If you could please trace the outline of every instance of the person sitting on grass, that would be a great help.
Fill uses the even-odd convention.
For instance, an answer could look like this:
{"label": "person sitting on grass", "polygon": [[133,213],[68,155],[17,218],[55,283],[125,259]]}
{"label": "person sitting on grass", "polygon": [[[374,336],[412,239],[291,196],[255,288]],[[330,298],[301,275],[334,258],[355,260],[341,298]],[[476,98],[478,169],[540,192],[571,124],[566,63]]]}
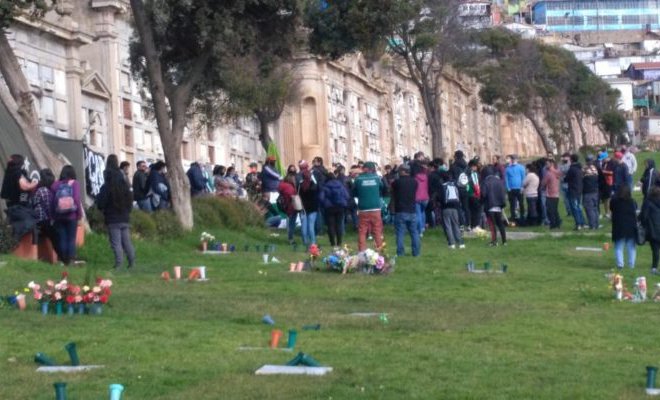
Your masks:
{"label": "person sitting on grass", "polygon": [[628,255],[628,264],[631,269],[635,268],[636,250],[636,240],[637,234],[636,215],[637,205],[631,196],[630,186],[623,184],[617,191],[611,200],[610,205],[612,224],[612,239],[614,243],[617,268],[620,270],[624,268],[624,258],[623,249],[625,245]]}
{"label": "person sitting on grass", "polygon": [[491,233],[491,239],[490,246],[493,247],[497,246],[497,230],[499,230],[502,242],[502,245],[506,245],[506,232],[503,217],[503,211],[505,207],[506,197],[507,193],[503,182],[496,174],[493,168],[489,166],[486,168],[485,177],[482,187],[482,199],[484,204],[484,208],[487,214],[487,218]]}

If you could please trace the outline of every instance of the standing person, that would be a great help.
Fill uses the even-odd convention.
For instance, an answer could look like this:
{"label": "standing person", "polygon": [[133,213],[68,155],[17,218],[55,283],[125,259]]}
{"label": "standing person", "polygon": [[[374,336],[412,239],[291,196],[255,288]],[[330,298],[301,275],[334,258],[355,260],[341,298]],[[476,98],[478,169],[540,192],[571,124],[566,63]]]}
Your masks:
{"label": "standing person", "polygon": [[130,232],[130,226],[129,222],[133,199],[129,186],[123,177],[123,174],[110,170],[104,183],[101,188],[96,200],[97,206],[104,214],[105,224],[108,229],[109,240],[111,248],[114,254],[114,268],[117,269],[121,267],[125,254],[128,261],[128,269],[132,268],[135,263],[135,251],[131,241]]}
{"label": "standing person", "polygon": [[460,199],[458,188],[454,182],[448,176],[444,176],[442,187],[440,194],[440,200],[443,225],[447,239],[449,248],[454,250],[457,246],[462,249],[466,247],[465,246],[459,223]]}
{"label": "standing person", "polygon": [[527,172],[522,186],[523,194],[527,203],[527,207],[528,211],[526,219],[526,225],[531,226],[539,225],[540,221],[540,214],[538,208],[538,197],[540,181],[539,177],[536,173],[535,167],[531,164],[526,164],[526,170]]}
{"label": "standing person", "polygon": [[660,259],[660,187],[655,186],[651,188],[643,204],[641,213],[639,217],[641,223],[646,231],[646,237],[652,250],[652,261],[651,270],[652,274],[657,274],[658,263]]}
{"label": "standing person", "polygon": [[490,246],[493,247],[497,246],[497,230],[499,230],[503,246],[506,245],[506,233],[502,215],[505,207],[506,197],[506,191],[505,186],[492,167],[487,167],[484,180],[481,189],[484,208],[487,213],[487,217],[491,233],[491,241]]}
{"label": "standing person", "polygon": [[131,187],[130,168],[130,163],[127,161],[122,161],[119,165],[119,167],[127,184],[128,184],[130,191]]}
{"label": "standing person", "polygon": [[[541,220],[543,225],[548,225],[550,224],[548,216],[547,203],[547,193],[545,189],[539,183],[539,196],[541,211]],[[542,182],[547,172],[547,161],[555,158],[552,152],[548,152],[545,159],[540,159],[537,163],[537,167],[539,172],[539,176],[540,182]]]}
{"label": "standing person", "polygon": [[522,189],[526,174],[525,173],[525,168],[519,164],[517,155],[511,155],[509,158],[509,163],[505,171],[505,185],[508,196],[509,204],[511,208],[510,211],[511,221],[518,221],[523,219],[525,214],[525,206],[523,200],[523,196]]}
{"label": "standing person", "polygon": [[148,184],[152,194],[151,198],[152,202],[152,208],[155,210],[161,210],[170,208],[171,195],[169,183],[165,175],[166,171],[166,164],[162,161],[157,161],[151,168],[148,179]]}
{"label": "standing person", "polygon": [[474,159],[468,163],[469,172],[468,177],[469,182],[468,185],[468,192],[469,196],[468,203],[470,211],[470,221],[469,228],[473,229],[481,225],[483,210],[481,199],[479,163]]}
{"label": "standing person", "polygon": [[145,161],[141,160],[136,165],[137,169],[133,177],[132,183],[133,193],[133,197],[137,204],[140,210],[147,212],[152,212],[152,206],[149,194],[150,189],[147,183],[148,181],[148,173],[149,169]]}
{"label": "standing person", "polygon": [[660,176],[655,168],[655,161],[652,159],[645,159],[645,169],[640,180],[642,192],[645,200],[650,190],[650,189],[656,186],[660,186]]}
{"label": "standing person", "polygon": [[441,171],[441,166],[444,164],[444,160],[438,158],[433,160],[430,164],[430,169],[428,182],[429,188],[429,206],[431,209],[433,217],[431,226],[435,227],[442,224],[442,220],[440,198],[440,193],[443,181],[442,174],[447,171]]}
{"label": "standing person", "polygon": [[546,192],[547,210],[549,222],[549,229],[558,229],[561,225],[561,220],[558,209],[559,205],[560,189],[561,174],[558,169],[554,159],[548,159],[546,163],[546,173],[541,184],[542,188]]}
{"label": "standing person", "polygon": [[255,162],[251,162],[249,165],[249,170],[247,174],[246,174],[244,186],[250,201],[256,203],[260,199],[261,185],[261,181],[259,177],[258,168],[258,164]]}
{"label": "standing person", "polygon": [[36,189],[39,183],[37,179],[29,180],[27,173],[24,168],[25,160],[22,155],[15,154],[10,156],[5,172],[0,197],[6,200],[7,207],[20,206],[29,206],[30,197],[32,192]]}
{"label": "standing person", "polygon": [[[502,163],[500,155],[494,155],[492,159],[492,166],[500,179],[505,179],[505,176],[506,166]],[[485,176],[486,175],[482,176],[482,180],[486,179],[485,178]]]}
{"label": "standing person", "polygon": [[40,178],[38,186],[33,199],[34,209],[37,215],[37,227],[39,231],[39,235],[48,238],[57,252],[57,237],[53,228],[52,222],[52,195],[50,188],[56,179],[51,169],[45,168],[39,172]]}
{"label": "standing person", "polygon": [[629,174],[627,165],[623,161],[623,154],[620,152],[616,152],[614,155],[613,183],[613,193],[616,193],[622,186],[627,185],[628,176]]}
{"label": "standing person", "polygon": [[599,184],[600,197],[603,207],[603,214],[606,218],[610,218],[609,202],[613,192],[615,161],[609,158],[606,152],[602,152],[599,156],[601,158],[601,174]]}
{"label": "standing person", "polygon": [[418,183],[415,196],[416,206],[416,219],[418,226],[419,237],[422,237],[426,228],[426,211],[429,201],[428,165],[428,162],[422,160],[419,164],[419,169],[414,178]]}
{"label": "standing person", "polygon": [[52,205],[54,224],[54,228],[57,234],[60,259],[65,265],[69,265],[75,260],[76,252],[76,238],[78,223],[82,218],[83,214],[81,201],[80,186],[77,180],[74,168],[70,165],[66,165],[62,169],[59,180],[53,183],[51,190],[53,200]]}
{"label": "standing person", "polygon": [[574,230],[579,230],[584,228],[585,224],[581,208],[581,204],[583,189],[583,176],[582,167],[579,161],[579,156],[573,153],[570,157],[571,164],[565,178],[565,180],[568,186],[568,197],[571,208],[571,213],[575,222]]}
{"label": "standing person", "polygon": [[[316,156],[312,161],[312,167],[311,171],[314,177],[319,190],[323,190],[322,189],[325,183],[326,177],[328,170],[325,168],[323,158]],[[325,222],[323,211],[319,203],[319,208],[317,211],[316,229],[316,233],[322,234]]]}
{"label": "standing person", "polygon": [[277,205],[280,210],[287,215],[287,232],[289,244],[294,244],[294,237],[298,213],[295,209],[293,203],[293,196],[297,194],[296,187],[296,175],[291,173],[286,175],[285,179],[280,182],[278,186],[278,191],[279,195],[277,201]]}
{"label": "standing person", "polygon": [[623,154],[622,161],[626,165],[627,169],[626,183],[632,190],[633,186],[633,177],[636,172],[637,168],[637,161],[635,156],[631,150],[624,145],[621,148],[621,153]]}
{"label": "standing person", "polygon": [[320,205],[319,202],[319,186],[314,175],[310,169],[308,163],[304,160],[299,161],[300,176],[298,186],[298,192],[302,201],[303,210],[300,214],[300,218],[303,242],[306,247],[316,243],[316,221],[319,214]]}
{"label": "standing person", "polygon": [[186,173],[189,180],[191,196],[196,197],[206,194],[207,181],[198,162],[193,162],[190,167]]}
{"label": "standing person", "polygon": [[566,176],[570,167],[570,153],[567,152],[562,155],[561,163],[558,167],[558,169],[561,174],[561,185],[560,187],[564,205],[566,212],[566,217],[572,216],[572,210],[569,199],[568,190],[568,184],[566,181]]}
{"label": "standing person", "polygon": [[614,243],[617,267],[620,271],[624,266],[624,260],[623,249],[625,245],[628,255],[628,265],[632,270],[635,266],[636,252],[637,220],[636,215],[637,203],[632,199],[630,189],[626,184],[620,187],[611,200],[610,205],[612,216],[612,239]]}
{"label": "standing person", "polygon": [[342,182],[338,179],[334,173],[328,171],[325,184],[319,195],[319,199],[325,213],[330,246],[342,246],[343,231],[342,231],[345,214],[345,209],[347,208],[350,197],[348,191]]}
{"label": "standing person", "polygon": [[418,181],[410,176],[410,166],[406,164],[402,164],[398,168],[399,177],[392,183],[391,200],[390,206],[394,213],[395,231],[396,235],[397,255],[402,256],[405,254],[404,237],[406,231],[410,234],[411,240],[412,256],[416,257],[420,255],[421,246],[416,213],[416,195],[418,187]]}
{"label": "standing person", "polygon": [[452,178],[459,190],[459,194],[461,203],[460,224],[465,229],[469,224],[470,219],[471,221],[467,189],[469,182],[467,171],[468,168],[464,153],[460,149],[454,152],[454,160],[449,170]]}
{"label": "standing person", "polygon": [[233,183],[235,189],[235,193],[237,197],[243,197],[243,183],[238,175],[234,166],[229,166],[226,171],[225,178],[229,181]]}
{"label": "standing person", "polygon": [[583,203],[589,228],[590,229],[594,230],[599,228],[599,176],[595,161],[592,156],[587,156],[587,163],[584,168],[583,173]]}
{"label": "standing person", "polygon": [[383,227],[381,215],[381,205],[382,203],[381,194],[383,190],[383,184],[381,179],[376,173],[376,165],[372,162],[365,162],[363,170],[364,172],[355,179],[353,191],[353,196],[357,197],[358,217],[358,249],[360,252],[366,250],[366,241],[367,233],[371,232],[374,238],[377,249],[381,249],[383,242]]}
{"label": "standing person", "polygon": [[274,202],[274,200],[271,201],[271,194],[277,193],[279,186],[281,178],[280,174],[277,172],[276,163],[276,156],[268,156],[260,174],[261,182],[262,193],[263,197],[266,201]]}

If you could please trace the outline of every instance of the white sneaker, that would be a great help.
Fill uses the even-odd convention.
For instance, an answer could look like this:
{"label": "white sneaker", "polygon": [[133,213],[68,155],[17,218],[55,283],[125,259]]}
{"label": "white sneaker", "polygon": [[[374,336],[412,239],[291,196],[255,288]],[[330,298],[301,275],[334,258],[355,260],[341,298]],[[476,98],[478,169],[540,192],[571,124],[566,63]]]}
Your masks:
{"label": "white sneaker", "polygon": [[456,246],[454,245],[449,245],[449,248],[452,249],[456,249]]}
{"label": "white sneaker", "polygon": [[465,247],[465,244],[461,244],[460,246],[459,244],[459,249],[465,249],[466,245]]}

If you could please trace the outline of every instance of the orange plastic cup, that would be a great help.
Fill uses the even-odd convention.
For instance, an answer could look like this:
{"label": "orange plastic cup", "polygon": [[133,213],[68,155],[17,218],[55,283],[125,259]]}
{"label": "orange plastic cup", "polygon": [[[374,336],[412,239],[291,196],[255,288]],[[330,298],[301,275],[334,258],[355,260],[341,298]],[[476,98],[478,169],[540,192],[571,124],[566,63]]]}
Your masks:
{"label": "orange plastic cup", "polygon": [[170,279],[170,275],[168,271],[164,271],[161,275],[161,278],[165,280],[165,281],[169,281]]}
{"label": "orange plastic cup", "polygon": [[25,295],[21,294],[20,294],[16,296],[16,299],[19,310],[23,311],[26,307],[26,299]]}
{"label": "orange plastic cup", "polygon": [[276,329],[271,332],[270,348],[274,349],[278,347],[279,341],[283,334],[284,333],[280,330]]}
{"label": "orange plastic cup", "polygon": [[289,270],[289,272],[295,272],[296,270],[296,263],[290,263]]}
{"label": "orange plastic cup", "polygon": [[604,244],[603,242],[603,247],[604,251],[608,251],[610,248],[610,244],[609,242],[605,242]]}

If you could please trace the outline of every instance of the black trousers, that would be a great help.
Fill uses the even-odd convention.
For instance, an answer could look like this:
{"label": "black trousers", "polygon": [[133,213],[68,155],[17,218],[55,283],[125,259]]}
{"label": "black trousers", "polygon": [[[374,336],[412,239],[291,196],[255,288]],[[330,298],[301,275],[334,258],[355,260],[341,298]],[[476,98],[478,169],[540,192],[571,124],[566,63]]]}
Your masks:
{"label": "black trousers", "polygon": [[459,222],[461,226],[468,226],[471,221],[471,216],[469,204],[469,195],[466,190],[459,189],[459,198],[461,205],[461,211],[459,214]]}
{"label": "black trousers", "polygon": [[480,199],[473,196],[469,198],[470,222],[469,224],[472,229],[479,226],[481,222],[481,218],[483,210],[482,211],[483,207]]}
{"label": "black trousers", "polygon": [[528,211],[527,216],[527,224],[532,226],[540,224],[539,212],[538,201],[538,197],[526,197]]}
{"label": "black trousers", "polygon": [[561,225],[561,221],[558,209],[559,202],[559,198],[555,198],[547,197],[546,199],[547,215],[550,223],[549,227],[552,229],[555,228],[559,228]]}
{"label": "black trousers", "polygon": [[650,240],[649,239],[649,243],[652,251],[652,269],[657,269],[658,267],[659,260],[660,246],[660,241]]}
{"label": "black trousers", "polygon": [[[525,208],[522,191],[519,189],[511,189],[508,193],[508,197],[511,209],[510,210],[511,220],[516,221],[519,219],[523,219],[525,215]],[[519,214],[516,214],[516,210],[519,206]]]}
{"label": "black trousers", "polygon": [[488,211],[488,220],[490,228],[491,234],[491,242],[496,243],[497,241],[497,230],[499,230],[502,239],[502,243],[506,243],[506,233],[502,215],[502,212],[494,212]]}
{"label": "black trousers", "polygon": [[339,207],[333,207],[325,209],[325,215],[328,232],[328,235],[331,246],[341,246],[342,242],[342,237],[341,224],[344,217],[344,209]]}

